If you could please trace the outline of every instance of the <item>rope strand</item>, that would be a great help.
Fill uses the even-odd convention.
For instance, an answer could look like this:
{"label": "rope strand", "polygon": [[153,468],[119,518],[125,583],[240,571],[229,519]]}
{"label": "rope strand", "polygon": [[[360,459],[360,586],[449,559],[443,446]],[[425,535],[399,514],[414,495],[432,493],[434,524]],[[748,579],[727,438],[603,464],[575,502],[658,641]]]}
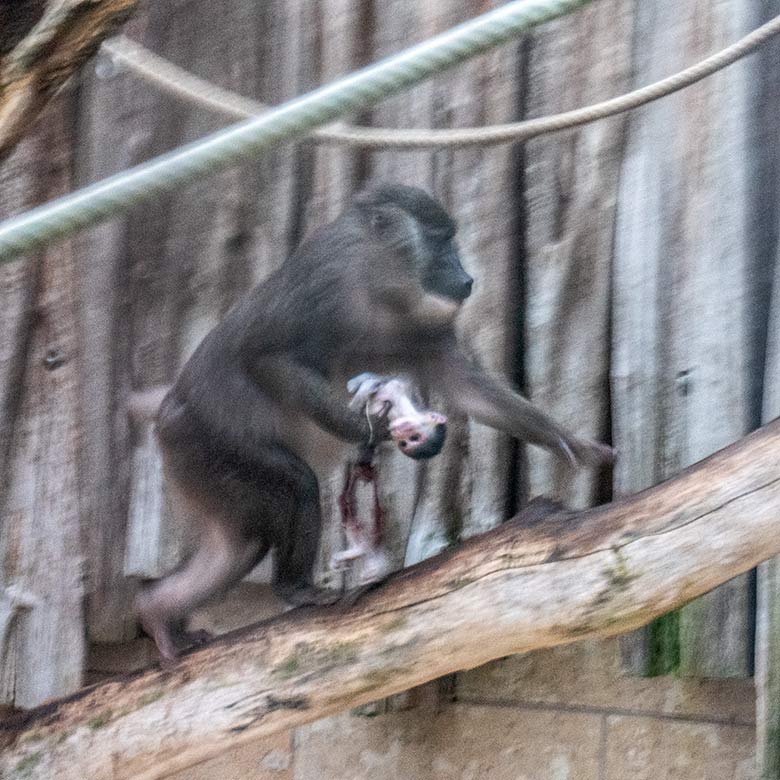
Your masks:
{"label": "rope strand", "polygon": [[261,115],[240,122],[6,221],[0,225],[0,263],[41,247],[54,240],[123,213],[142,203],[242,161],[257,157],[269,149],[302,137],[344,115],[367,108],[432,76],[512,39],[535,26],[570,13],[588,4],[591,0],[514,0],[385,59],[347,75]]}
{"label": "rope strand", "polygon": [[[675,74],[620,96],[577,109],[544,117],[499,125],[450,129],[409,129],[375,128],[339,125],[318,129],[304,140],[319,144],[344,145],[376,149],[456,148],[470,146],[485,146],[524,141],[540,135],[569,129],[635,109],[685,88],[749,55],[780,32],[779,15],[730,46]],[[114,62],[124,65],[133,73],[164,91],[230,117],[243,118],[260,115],[270,110],[269,106],[215,85],[192,74],[124,36],[119,36],[102,45]]]}

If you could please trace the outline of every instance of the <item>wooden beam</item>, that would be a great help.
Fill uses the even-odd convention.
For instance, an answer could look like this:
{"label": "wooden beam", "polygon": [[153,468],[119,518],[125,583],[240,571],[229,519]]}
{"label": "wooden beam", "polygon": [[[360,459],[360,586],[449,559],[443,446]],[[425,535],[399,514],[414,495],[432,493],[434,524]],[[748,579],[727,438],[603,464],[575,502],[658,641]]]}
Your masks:
{"label": "wooden beam", "polygon": [[[0,57],[0,161],[4,158],[28,130],[31,124],[52,96],[56,94],[70,77],[94,54],[102,41],[116,30],[129,15],[138,0],[48,0],[41,18],[18,42],[13,40],[13,47]],[[8,23],[0,31],[0,43],[14,21],[13,15],[20,16],[32,3],[21,2],[6,8],[1,21]]]}
{"label": "wooden beam", "polygon": [[501,656],[633,629],[709,590],[780,552],[780,421],[774,422],[662,485],[602,507],[578,513],[533,505],[515,520],[442,555],[401,572],[351,609],[302,609],[223,638],[183,658],[168,670],[155,669],[90,688],[72,697],[6,720],[0,727],[0,777],[69,780],[153,780],[201,761],[239,743],[313,720]]}

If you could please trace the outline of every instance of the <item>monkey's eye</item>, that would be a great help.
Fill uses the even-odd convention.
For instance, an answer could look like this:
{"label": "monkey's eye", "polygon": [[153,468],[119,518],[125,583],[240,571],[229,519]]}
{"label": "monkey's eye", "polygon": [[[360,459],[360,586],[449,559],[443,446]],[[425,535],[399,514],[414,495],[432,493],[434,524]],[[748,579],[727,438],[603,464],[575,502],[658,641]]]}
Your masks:
{"label": "monkey's eye", "polygon": [[385,211],[373,211],[371,217],[371,226],[377,233],[381,234],[387,231],[392,225],[392,216]]}

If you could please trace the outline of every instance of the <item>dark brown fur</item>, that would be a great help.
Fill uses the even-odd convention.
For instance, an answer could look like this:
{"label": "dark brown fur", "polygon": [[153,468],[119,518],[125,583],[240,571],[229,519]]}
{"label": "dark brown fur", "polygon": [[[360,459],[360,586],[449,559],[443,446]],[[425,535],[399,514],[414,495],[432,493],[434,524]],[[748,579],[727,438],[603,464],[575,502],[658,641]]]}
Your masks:
{"label": "dark brown fur", "polygon": [[199,346],[159,409],[157,428],[167,479],[201,530],[201,545],[184,567],[155,585],[138,599],[142,620],[166,658],[177,652],[177,635],[190,611],[213,594],[241,579],[273,546],[276,550],[275,589],[291,603],[309,603],[324,598],[311,581],[321,526],[317,470],[335,459],[339,442],[365,442],[371,429],[365,417],[349,408],[345,379],[364,371],[408,374],[421,385],[442,391],[450,404],[487,424],[557,452],[573,462],[597,463],[611,458],[610,448],[573,437],[522,397],[489,379],[458,350],[453,329],[454,317],[472,285],[461,265],[454,240],[455,226],[442,207],[421,190],[393,185],[378,185],[358,195],[335,221],[317,230],[272,277],[253,290]]}

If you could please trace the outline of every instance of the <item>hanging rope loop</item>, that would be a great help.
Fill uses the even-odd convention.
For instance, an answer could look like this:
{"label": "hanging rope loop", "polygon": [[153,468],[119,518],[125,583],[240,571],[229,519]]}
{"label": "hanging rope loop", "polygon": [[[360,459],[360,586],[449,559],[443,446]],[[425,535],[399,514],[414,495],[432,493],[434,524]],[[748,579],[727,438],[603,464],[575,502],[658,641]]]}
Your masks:
{"label": "hanging rope loop", "polygon": [[[408,129],[363,127],[342,125],[316,129],[305,141],[324,145],[342,145],[379,150],[388,149],[432,149],[486,146],[525,141],[538,136],[573,128],[635,109],[685,88],[723,69],[750,54],[780,33],[780,14],[728,47],[673,75],[620,96],[577,109],[539,118],[490,126],[446,129]],[[220,87],[196,76],[122,35],[103,44],[103,48],[117,65],[124,66],[134,74],[165,92],[226,116],[240,118],[260,115],[270,110],[269,106]]]}
{"label": "hanging rope loop", "polygon": [[242,161],[256,157],[273,147],[305,136],[318,127],[329,124],[341,116],[369,107],[430,77],[506,42],[537,25],[570,13],[593,0],[514,0],[386,59],[350,74],[259,116],[243,121],[18,216],[0,224],[0,263],[44,246],[52,241],[126,212],[135,206]]}

